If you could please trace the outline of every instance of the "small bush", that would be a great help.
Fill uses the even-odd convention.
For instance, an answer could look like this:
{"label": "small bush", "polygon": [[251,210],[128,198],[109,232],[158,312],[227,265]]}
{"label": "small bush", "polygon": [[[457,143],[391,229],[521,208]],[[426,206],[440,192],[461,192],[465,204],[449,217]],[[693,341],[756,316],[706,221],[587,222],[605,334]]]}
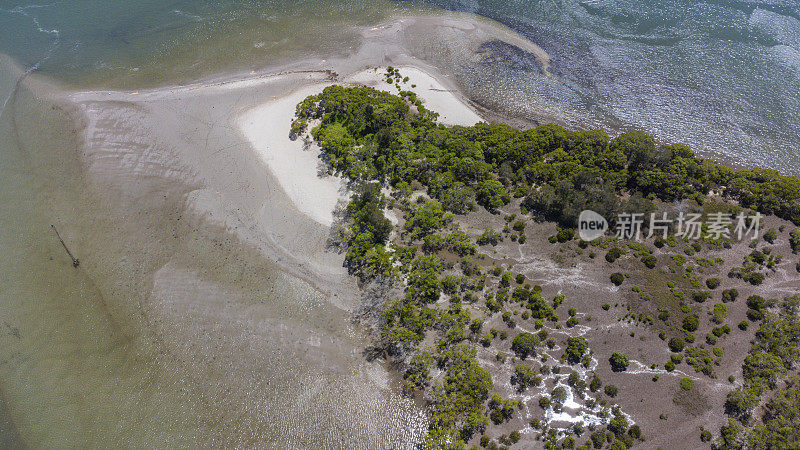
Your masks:
{"label": "small bush", "polygon": [[613,352],[610,358],[609,357],[609,362],[613,370],[618,372],[626,370],[629,364],[629,358],[625,354],[618,352]]}
{"label": "small bush", "polygon": [[710,278],[706,280],[706,286],[710,289],[716,289],[721,284],[721,280],[718,278]]}
{"label": "small bush", "polygon": [[683,329],[687,331],[692,332],[697,330],[699,326],[699,319],[694,316],[687,316],[683,321],[682,325]]}
{"label": "small bush", "polygon": [[617,286],[620,286],[624,281],[624,275],[621,273],[617,272],[610,274],[610,279],[613,284]]}
{"label": "small bush", "polygon": [[760,272],[751,272],[744,275],[744,280],[752,285],[756,286],[762,284],[765,278],[764,274]]}
{"label": "small bush", "polygon": [[486,229],[480,236],[476,242],[480,245],[491,245],[496,246],[500,242],[502,242],[503,238],[502,234],[492,229]]}
{"label": "small bush", "polygon": [[694,380],[693,380],[689,378],[682,378],[680,382],[681,389],[686,390],[686,391],[691,390],[694,384]]}
{"label": "small bush", "polygon": [[560,243],[568,242],[574,238],[574,229],[570,228],[560,228],[555,236],[556,240]]}
{"label": "small bush", "polygon": [[541,342],[537,336],[527,332],[522,332],[513,339],[511,349],[523,360],[527,357],[535,354],[535,347]]}
{"label": "small bush", "polygon": [[722,292],[722,301],[725,303],[734,302],[737,298],[739,294],[737,289],[731,288],[733,289],[727,289]]}
{"label": "small bush", "polygon": [[605,258],[607,262],[612,263],[614,262],[620,257],[624,254],[624,251],[618,247],[613,247],[606,253]]}
{"label": "small bush", "polygon": [[685,345],[683,340],[679,338],[671,338],[668,344],[671,351],[677,353],[683,351]]}

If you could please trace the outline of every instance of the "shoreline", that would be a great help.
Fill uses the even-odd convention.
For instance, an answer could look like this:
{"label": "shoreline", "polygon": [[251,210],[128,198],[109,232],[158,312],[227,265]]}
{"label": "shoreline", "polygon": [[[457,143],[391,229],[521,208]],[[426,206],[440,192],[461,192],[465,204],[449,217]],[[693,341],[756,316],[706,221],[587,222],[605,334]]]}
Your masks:
{"label": "shoreline", "polygon": [[[267,166],[297,209],[320,224],[329,227],[334,224],[334,212],[339,204],[349,198],[348,182],[340,176],[325,173],[327,168],[321,158],[321,151],[315,144],[306,149],[301,138],[290,139],[290,122],[294,116],[295,106],[307,97],[319,93],[326,87],[336,84],[346,86],[367,86],[386,91],[385,72],[380,68],[367,68],[336,81],[315,82],[249,109],[235,119],[235,123]],[[411,66],[398,67],[402,75],[410,77],[405,87],[417,93],[427,108],[440,113],[441,122],[448,125],[472,125],[482,120],[480,116],[445,87],[441,81],[422,70]]]}

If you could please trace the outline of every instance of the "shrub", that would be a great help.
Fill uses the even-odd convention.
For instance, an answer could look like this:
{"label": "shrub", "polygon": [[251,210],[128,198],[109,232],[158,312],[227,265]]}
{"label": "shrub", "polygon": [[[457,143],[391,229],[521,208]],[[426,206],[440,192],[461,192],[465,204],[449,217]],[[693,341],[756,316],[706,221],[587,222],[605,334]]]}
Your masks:
{"label": "shrub", "polygon": [[762,310],[766,309],[769,305],[767,301],[762,297],[758,295],[752,295],[747,298],[746,303],[749,308],[757,310]]}
{"label": "shrub", "polygon": [[629,358],[625,354],[618,352],[613,352],[610,358],[609,357],[609,362],[611,366],[613,371],[625,371],[629,364]]}
{"label": "shrub", "polygon": [[559,228],[556,236],[556,240],[560,243],[568,242],[574,238],[574,229],[570,228]]}
{"label": "shrub", "polygon": [[527,357],[535,354],[535,348],[540,342],[539,336],[526,332],[522,332],[513,339],[511,349],[523,360]]}
{"label": "shrub", "polygon": [[732,289],[727,289],[722,292],[722,301],[726,303],[733,302],[736,300],[739,294],[737,289],[731,288]]}
{"label": "shrub", "polygon": [[618,393],[618,388],[614,385],[606,385],[604,389],[605,394],[613,398],[614,396],[615,398]]}
{"label": "shrub", "polygon": [[675,363],[672,361],[668,361],[665,365],[665,370],[666,368],[667,372],[672,372],[675,368]]}
{"label": "shrub", "polygon": [[793,252],[796,253],[800,252],[800,228],[794,228],[790,233],[789,243]]}
{"label": "shrub", "polygon": [[671,351],[677,353],[683,351],[685,345],[683,340],[679,338],[674,337],[669,340],[668,345]]}
{"label": "shrub", "polygon": [[751,272],[744,275],[744,280],[752,285],[756,286],[762,284],[765,278],[765,274],[758,272]]}
{"label": "shrub", "polygon": [[539,406],[543,409],[547,409],[550,405],[550,398],[547,396],[542,396],[539,400]]}
{"label": "shrub", "polygon": [[571,337],[567,339],[567,346],[564,354],[569,362],[574,364],[579,362],[584,354],[588,348],[588,341],[581,337]]}
{"label": "shrub", "polygon": [[490,228],[485,230],[480,236],[476,242],[480,245],[491,245],[496,246],[500,242],[502,242],[503,238],[502,234]]}
{"label": "shrub", "polygon": [[706,286],[710,289],[716,289],[721,284],[721,280],[718,278],[710,278],[706,280]]}
{"label": "shrub", "polygon": [[620,286],[624,281],[624,275],[621,273],[617,272],[610,274],[610,279],[613,284],[617,286]]}
{"label": "shrub", "polygon": [[764,318],[764,312],[761,310],[752,309],[748,309],[746,314],[748,319],[753,322],[761,320]]}
{"label": "shrub", "polygon": [[657,263],[657,258],[652,255],[648,255],[643,257],[642,256],[641,260],[647,268],[651,269],[655,268],[655,267]]}
{"label": "shrub", "polygon": [[683,329],[687,331],[692,332],[697,330],[699,326],[699,319],[694,316],[687,316],[683,321],[682,325]]}
{"label": "shrub", "polygon": [[713,316],[712,320],[717,324],[721,324],[727,316],[727,306],[723,303],[715,303],[713,309],[712,314]]}
{"label": "shrub", "polygon": [[602,382],[599,377],[596,376],[598,375],[594,375],[590,382],[589,387],[591,392],[597,392],[602,386]]}
{"label": "shrub", "polygon": [[690,378],[682,378],[680,382],[681,389],[686,390],[691,390],[694,384],[694,381]]}
{"label": "shrub", "polygon": [[524,364],[520,364],[515,367],[515,371],[511,380],[512,384],[516,384],[518,386],[518,390],[522,391],[526,389],[530,386],[535,386],[541,384],[542,378],[538,374],[535,368]]}
{"label": "shrub", "polygon": [[777,237],[777,233],[775,229],[770,229],[764,233],[763,237],[764,241],[769,242],[767,243],[773,244],[775,240]]}
{"label": "shrub", "polygon": [[290,129],[290,133],[294,136],[298,136],[304,132],[307,126],[307,121],[302,118],[298,118],[292,121]]}
{"label": "shrub", "polygon": [[624,250],[618,247],[613,247],[606,253],[605,258],[607,262],[612,263],[615,261],[624,254]]}

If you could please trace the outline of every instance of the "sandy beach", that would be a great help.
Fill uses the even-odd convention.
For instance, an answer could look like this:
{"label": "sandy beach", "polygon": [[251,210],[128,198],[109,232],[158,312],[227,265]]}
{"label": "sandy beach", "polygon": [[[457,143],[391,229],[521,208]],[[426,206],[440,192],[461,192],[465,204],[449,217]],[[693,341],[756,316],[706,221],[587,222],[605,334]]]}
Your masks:
{"label": "sandy beach", "polygon": [[[315,144],[306,150],[302,139],[290,139],[290,124],[296,105],[308,96],[317,94],[334,82],[323,82],[310,85],[261,104],[245,112],[236,120],[236,124],[269,169],[295,207],[313,220],[325,226],[330,226],[334,219],[333,213],[339,202],[344,202],[348,197],[346,181],[338,176],[327,175],[319,148]],[[399,67],[401,73],[410,79],[404,88],[416,92],[427,108],[440,113],[440,122],[450,125],[472,125],[482,120],[480,116],[437,79],[417,67]],[[366,69],[345,78],[337,84],[348,85],[364,85],[391,92],[395,88],[385,82],[385,67],[374,69]]]}
{"label": "sandy beach", "polygon": [[[101,399],[97,402],[68,402],[41,423],[76,417],[92,429],[118,430],[93,440],[97,447],[122,442],[156,445],[149,437],[178,446],[262,446],[265,439],[279,447],[403,448],[414,444],[428,427],[422,409],[399,396],[391,374],[379,361],[369,362],[362,356],[370,338],[354,324],[352,314],[361,304],[359,287],[343,266],[343,255],[328,248],[333,208],[347,195],[344,181],[336,177],[318,177],[319,148],[303,151],[301,142],[288,139],[295,103],[333,83],[370,85],[393,91],[382,76],[388,64],[400,69],[429,108],[441,114],[442,123],[470,125],[482,119],[482,114],[432,62],[414,56],[422,53],[407,43],[429,32],[456,33],[461,41],[479,41],[493,35],[491,23],[456,14],[448,18],[405,17],[357,30],[363,41],[348,57],[336,59],[311,58],[253,72],[226,74],[189,84],[132,90],[89,90],[71,91],[34,74],[25,80],[25,87],[55,104],[32,117],[55,115],[52,137],[60,158],[45,158],[31,152],[23,156],[47,168],[47,187],[36,192],[47,201],[58,198],[62,207],[47,209],[29,246],[40,249],[31,255],[48,266],[29,288],[38,290],[43,278],[53,281],[46,286],[76,286],[69,303],[60,292],[17,321],[24,336],[26,320],[37,316],[54,319],[28,326],[45,337],[58,332],[71,337],[28,348],[25,341],[16,341],[11,351],[35,360],[36,370],[6,374],[6,380],[22,380],[23,386],[3,386],[10,392],[28,392],[31,385],[46,393],[51,385],[62,386],[64,398]],[[83,433],[56,441],[53,433],[16,416],[22,440],[48,447],[82,441]],[[57,240],[51,243],[49,223],[54,223],[81,263],[78,271],[67,261]],[[28,399],[7,395],[9,410],[23,409]],[[21,120],[17,125],[20,137],[30,134]],[[110,418],[132,425],[121,430]],[[15,307],[25,312],[32,306],[21,302]],[[497,26],[497,37],[509,32]],[[77,313],[64,316],[64,307]]]}

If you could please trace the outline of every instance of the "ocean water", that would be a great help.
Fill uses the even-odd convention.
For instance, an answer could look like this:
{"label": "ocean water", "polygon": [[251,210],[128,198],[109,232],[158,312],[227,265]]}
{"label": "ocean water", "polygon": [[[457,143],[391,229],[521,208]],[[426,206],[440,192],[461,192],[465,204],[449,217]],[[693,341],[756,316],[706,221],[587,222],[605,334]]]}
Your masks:
{"label": "ocean water", "polygon": [[[228,277],[241,286],[237,301],[275,301],[275,316],[289,321],[305,310],[303,326],[336,334],[347,333],[346,317],[322,307],[319,293],[267,264],[204,245],[208,237],[143,231],[161,227],[169,221],[135,222],[87,192],[74,131],[65,114],[16,83],[26,73],[38,72],[73,88],[130,88],[188,82],[227,71],[244,71],[315,55],[347,54],[356,46],[354,25],[371,25],[399,12],[449,10],[479,14],[504,24],[542,47],[553,59],[547,74],[529,53],[501,42],[487,41],[472,59],[432,47],[419,55],[448,75],[477,102],[529,119],[585,128],[644,129],[664,140],[686,142],[702,153],[742,166],[756,164],[800,174],[800,138],[794,129],[800,118],[800,9],[795,1],[693,1],[597,0],[372,2],[364,1],[135,1],[118,0],[0,1],[0,71],[0,368],[0,447],[247,445],[291,439],[295,443],[350,447],[369,440],[346,415],[356,393],[338,384],[342,397],[324,396],[329,413],[340,420],[281,407],[249,398],[250,392],[276,389],[275,398],[288,398],[287,390],[308,388],[296,374],[314,370],[291,362],[291,354],[264,355],[286,365],[271,372],[273,378],[253,376],[247,393],[233,392],[207,367],[174,361],[147,329],[140,303],[149,291],[140,274],[169,249],[179,248],[192,259],[213,261],[222,278],[248,268],[251,278]],[[66,238],[103,262],[86,277],[72,269],[52,235],[51,223],[61,224]],[[321,423],[312,439],[303,441],[301,434],[315,428],[309,423]],[[269,362],[254,361],[259,370]]]}
{"label": "ocean water", "polygon": [[497,20],[540,45],[552,56],[551,76],[543,77],[529,55],[505,48],[502,58],[490,57],[482,67],[461,67],[458,72],[471,81],[462,83],[473,96],[494,107],[505,108],[508,112],[547,121],[555,120],[581,128],[640,129],[654,133],[660,140],[687,143],[703,154],[739,166],[761,165],[792,174],[800,174],[800,138],[794,129],[800,121],[800,3],[788,0],[658,0],[537,0],[531,1],[433,0],[429,3],[451,10],[470,12]]}

